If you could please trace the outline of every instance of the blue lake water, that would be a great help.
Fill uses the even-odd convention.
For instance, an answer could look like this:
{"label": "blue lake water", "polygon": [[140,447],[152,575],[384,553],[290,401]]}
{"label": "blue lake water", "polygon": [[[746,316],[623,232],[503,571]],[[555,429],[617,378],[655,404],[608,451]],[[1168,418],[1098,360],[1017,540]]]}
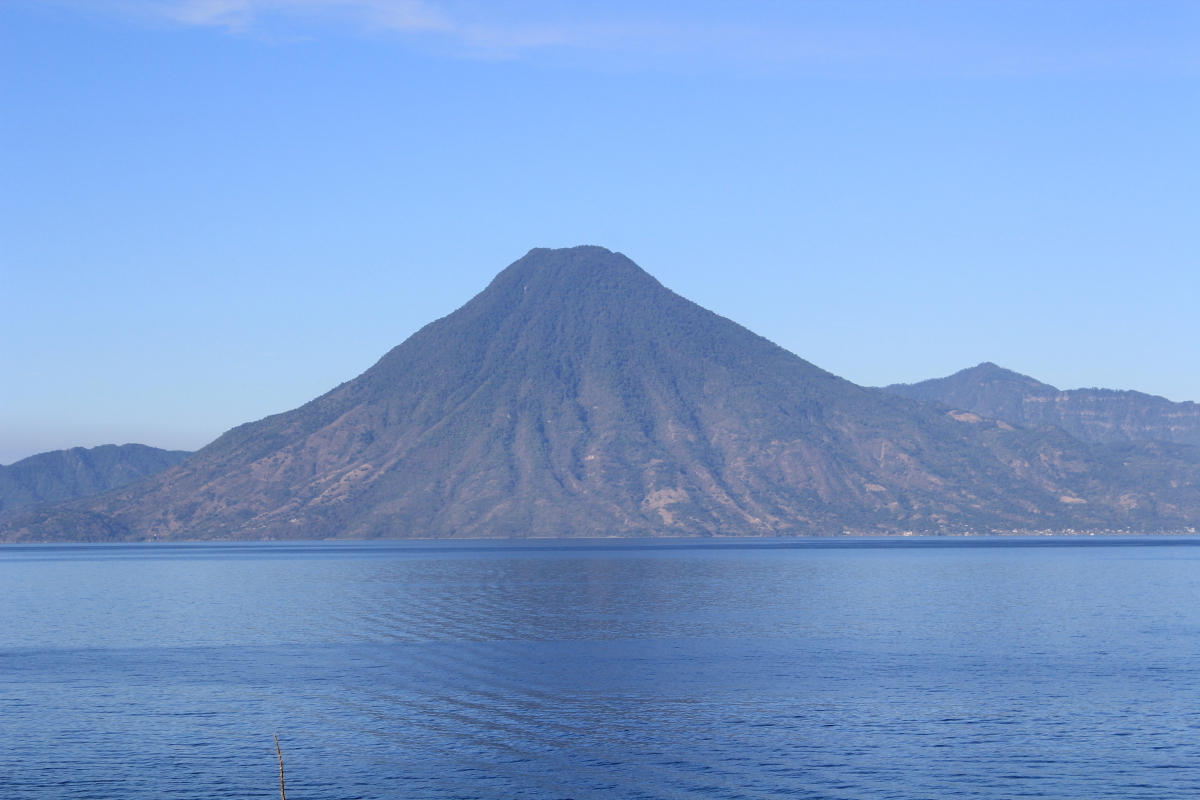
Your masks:
{"label": "blue lake water", "polygon": [[291,800],[367,798],[898,798],[1156,798],[1200,798],[1200,538],[1038,538],[1030,539],[728,540],[40,545],[0,546],[0,799],[278,798],[273,732],[280,734]]}

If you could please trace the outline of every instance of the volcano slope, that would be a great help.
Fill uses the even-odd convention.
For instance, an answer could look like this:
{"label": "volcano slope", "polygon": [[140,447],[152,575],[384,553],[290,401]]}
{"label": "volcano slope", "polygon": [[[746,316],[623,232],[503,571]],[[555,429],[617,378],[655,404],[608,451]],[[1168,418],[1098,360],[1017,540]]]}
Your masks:
{"label": "volcano slope", "polygon": [[1172,529],[1199,517],[1195,452],[1159,443],[1128,445],[1119,453],[1083,443],[1054,428],[1027,430],[851,384],[668,290],[626,257],[595,246],[557,250],[535,249],[500,273],[485,290],[457,311],[424,327],[363,374],[295,410],[235,428],[172,469],[111,493],[11,522],[4,533],[9,540],[748,535],[778,535],[1128,526]]}

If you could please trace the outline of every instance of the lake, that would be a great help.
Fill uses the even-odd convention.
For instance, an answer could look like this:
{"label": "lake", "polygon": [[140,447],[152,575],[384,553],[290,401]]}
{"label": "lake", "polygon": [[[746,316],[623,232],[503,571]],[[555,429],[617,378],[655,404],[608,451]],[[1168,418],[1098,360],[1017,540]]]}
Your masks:
{"label": "lake", "polygon": [[964,538],[303,542],[0,546],[0,798],[135,800],[279,797],[273,732],[283,745],[289,800],[648,798],[1121,798],[1200,797],[1200,538],[1196,537]]}

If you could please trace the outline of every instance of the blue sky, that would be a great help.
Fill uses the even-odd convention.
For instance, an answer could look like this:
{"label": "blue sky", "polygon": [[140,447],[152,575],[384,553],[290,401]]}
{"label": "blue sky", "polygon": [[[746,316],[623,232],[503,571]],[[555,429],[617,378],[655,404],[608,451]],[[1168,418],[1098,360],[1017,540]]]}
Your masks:
{"label": "blue sky", "polygon": [[0,6],[0,375],[0,464],[48,449],[136,441],[169,448],[197,448],[232,426],[294,407],[356,375],[422,325],[455,309],[531,247],[599,244],[625,253],[673,289],[838,374],[867,386],[937,377],[988,359],[1063,388],[1099,385],[1199,401],[1200,195],[1200,2],[843,1],[837,2],[412,2],[376,0],[9,0]]}

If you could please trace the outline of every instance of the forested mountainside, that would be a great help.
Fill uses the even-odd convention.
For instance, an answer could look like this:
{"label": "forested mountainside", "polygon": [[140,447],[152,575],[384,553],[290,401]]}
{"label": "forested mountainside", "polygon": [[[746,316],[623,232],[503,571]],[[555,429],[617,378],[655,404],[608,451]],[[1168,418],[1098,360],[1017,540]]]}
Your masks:
{"label": "forested mountainside", "polygon": [[190,451],[170,451],[139,444],[109,445],[90,448],[75,448],[38,454],[0,468],[0,512],[10,512],[23,507],[40,503],[78,498],[114,489],[177,464],[190,455]]}
{"label": "forested mountainside", "polygon": [[1158,441],[1200,446],[1200,404],[1193,402],[1176,402],[1139,392],[1095,388],[1062,390],[991,363],[986,362],[947,377],[910,384],[899,384],[883,387],[884,391],[921,400],[939,402],[961,410],[1023,426],[1056,425],[1080,439],[1098,443],[1144,441]]}

